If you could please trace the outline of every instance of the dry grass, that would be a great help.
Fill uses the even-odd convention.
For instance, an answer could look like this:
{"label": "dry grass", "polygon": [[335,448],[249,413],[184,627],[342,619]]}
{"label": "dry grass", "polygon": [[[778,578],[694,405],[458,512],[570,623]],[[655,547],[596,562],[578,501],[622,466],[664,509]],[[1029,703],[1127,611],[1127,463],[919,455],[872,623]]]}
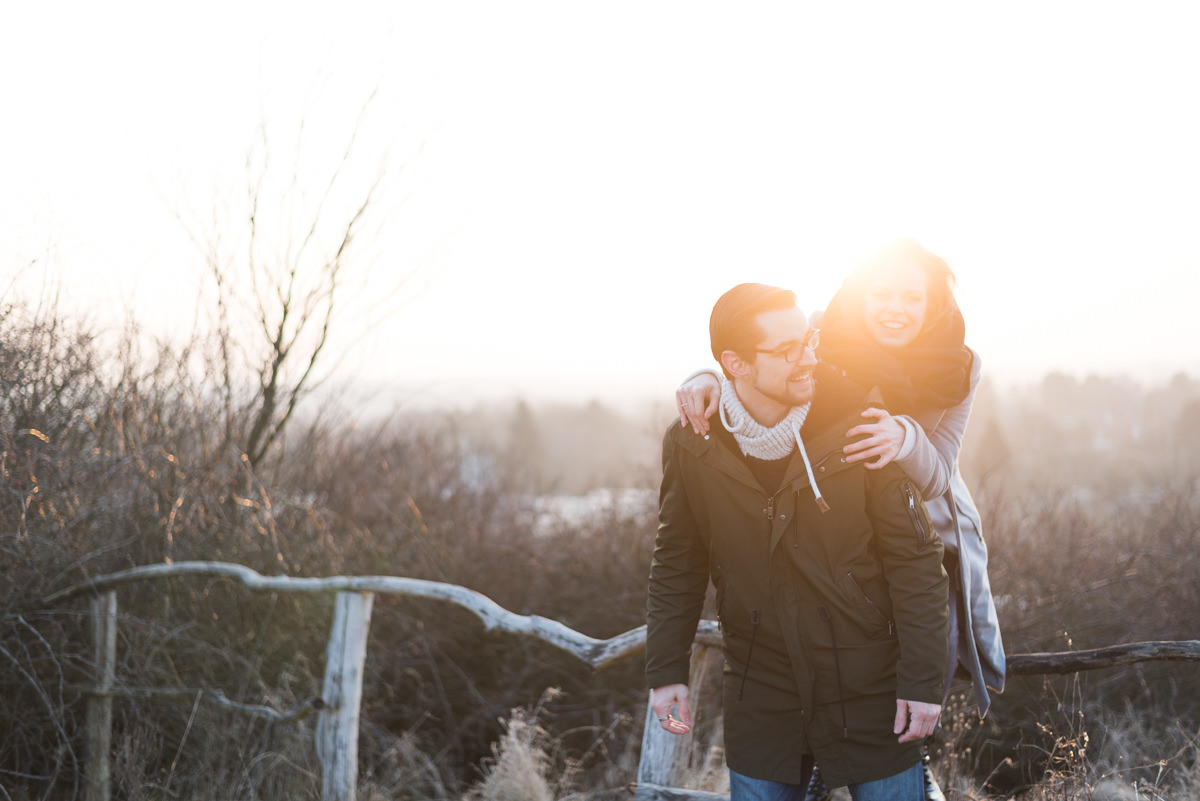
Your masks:
{"label": "dry grass", "polygon": [[[600,732],[586,752],[579,756],[570,756],[564,738],[552,736],[539,722],[539,716],[545,713],[547,703],[560,696],[560,692],[552,688],[545,692],[535,707],[514,709],[509,717],[502,721],[502,735],[492,750],[492,756],[483,762],[481,768],[482,778],[463,795],[464,801],[597,801],[614,796],[613,791],[627,782],[587,791],[579,786],[582,770],[588,762],[603,754],[607,742],[614,732],[610,729]],[[625,769],[635,769],[634,765],[626,760]]]}
{"label": "dry grass", "polygon": [[468,801],[556,801],[550,778],[550,759],[546,751],[548,735],[534,720],[519,710],[514,710],[513,715],[503,723],[504,732],[499,742],[494,748],[492,760],[484,765],[482,781],[470,790],[465,797]]}
{"label": "dry grass", "polygon": [[[1097,720],[1088,721],[1078,675],[1066,680],[1067,696],[1059,696],[1052,683],[1046,682],[1045,704],[1035,730],[1042,736],[1035,742],[1025,742],[989,776],[979,777],[979,763],[973,747],[984,727],[963,695],[954,697],[947,708],[943,726],[935,740],[933,767],[948,801],[993,801],[1014,797],[1035,801],[1190,801],[1200,797],[1200,741],[1195,732],[1177,730],[1172,738],[1148,729],[1144,716],[1130,706],[1120,713],[1096,708]],[[989,781],[1000,769],[1019,768],[1031,779],[1022,785],[998,792]],[[1175,738],[1181,746],[1164,755],[1164,743]]]}

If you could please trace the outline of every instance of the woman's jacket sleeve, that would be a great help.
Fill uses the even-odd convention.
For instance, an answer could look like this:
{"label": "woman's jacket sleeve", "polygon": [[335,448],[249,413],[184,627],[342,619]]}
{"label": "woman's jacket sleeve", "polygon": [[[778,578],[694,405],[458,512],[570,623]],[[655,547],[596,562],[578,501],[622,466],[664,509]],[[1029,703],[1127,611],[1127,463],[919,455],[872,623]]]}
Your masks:
{"label": "woman's jacket sleeve", "polygon": [[945,494],[950,487],[952,478],[957,468],[957,462],[981,373],[980,360],[976,354],[972,362],[969,393],[963,401],[947,409],[935,420],[921,420],[910,416],[906,416],[914,425],[915,442],[911,452],[896,462],[913,480],[925,498],[935,498]]}

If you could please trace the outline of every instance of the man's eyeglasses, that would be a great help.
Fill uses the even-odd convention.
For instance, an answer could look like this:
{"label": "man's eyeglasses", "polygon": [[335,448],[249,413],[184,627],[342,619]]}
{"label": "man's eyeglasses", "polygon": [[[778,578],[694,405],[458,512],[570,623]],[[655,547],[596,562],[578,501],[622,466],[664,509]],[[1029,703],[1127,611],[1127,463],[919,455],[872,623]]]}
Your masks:
{"label": "man's eyeglasses", "polygon": [[798,362],[809,348],[816,349],[819,345],[819,329],[813,328],[802,340],[785,348],[772,350],[756,349],[755,353],[762,353],[779,356],[783,356],[788,363]]}

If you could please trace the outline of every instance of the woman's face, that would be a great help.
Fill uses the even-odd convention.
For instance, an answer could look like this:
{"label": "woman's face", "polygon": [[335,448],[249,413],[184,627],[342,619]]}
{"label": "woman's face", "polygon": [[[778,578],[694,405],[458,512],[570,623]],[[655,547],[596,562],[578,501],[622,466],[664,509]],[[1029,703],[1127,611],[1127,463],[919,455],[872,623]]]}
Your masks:
{"label": "woman's face", "polygon": [[925,321],[928,302],[927,279],[925,273],[918,265],[909,263],[898,266],[867,285],[865,304],[865,326],[868,334],[879,344],[886,347],[900,347],[910,344],[920,333]]}

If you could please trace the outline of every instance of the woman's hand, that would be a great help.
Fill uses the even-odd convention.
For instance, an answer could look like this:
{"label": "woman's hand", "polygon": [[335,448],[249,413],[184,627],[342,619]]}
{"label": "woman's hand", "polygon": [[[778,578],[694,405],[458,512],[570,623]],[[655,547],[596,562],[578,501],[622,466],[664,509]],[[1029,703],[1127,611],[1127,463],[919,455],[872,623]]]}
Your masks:
{"label": "woman's hand", "polygon": [[676,399],[682,427],[686,427],[690,424],[696,434],[703,436],[709,432],[709,418],[718,410],[721,390],[719,382],[711,373],[703,372],[688,380],[676,390]]}
{"label": "woman's hand", "polygon": [[906,428],[883,408],[868,408],[861,413],[864,418],[873,418],[874,422],[856,426],[847,431],[847,437],[852,439],[863,435],[867,438],[849,444],[842,449],[850,463],[871,459],[865,466],[869,469],[880,469],[895,459],[902,449],[906,433]]}

